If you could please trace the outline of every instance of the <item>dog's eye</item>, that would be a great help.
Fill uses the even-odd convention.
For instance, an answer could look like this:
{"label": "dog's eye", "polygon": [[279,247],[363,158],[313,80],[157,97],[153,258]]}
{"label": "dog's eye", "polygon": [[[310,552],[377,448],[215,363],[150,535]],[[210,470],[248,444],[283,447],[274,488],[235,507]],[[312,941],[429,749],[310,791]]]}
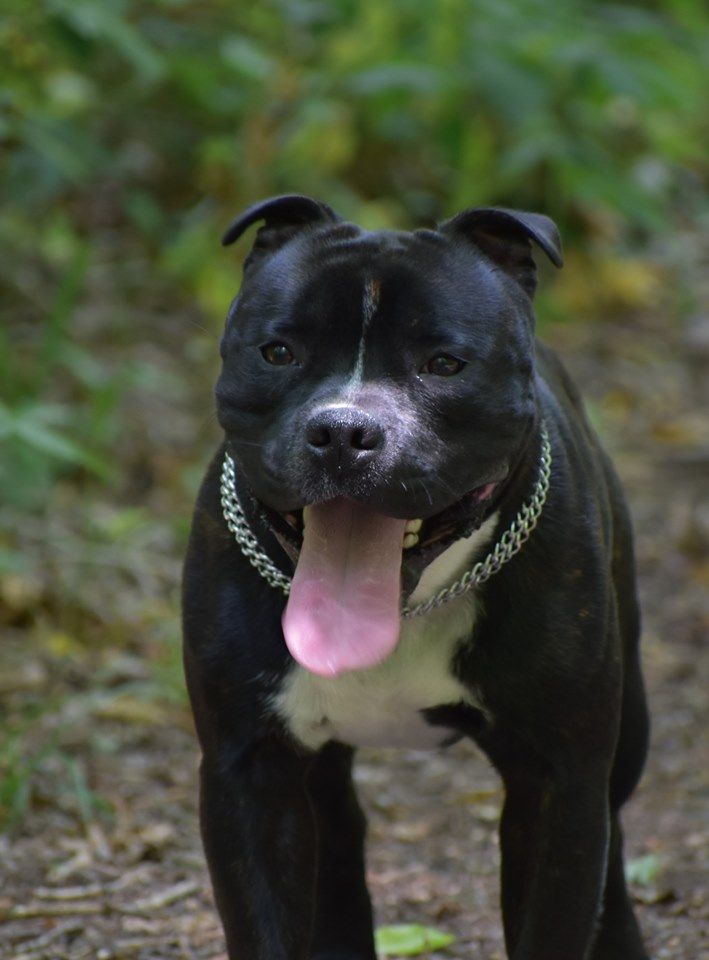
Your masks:
{"label": "dog's eye", "polygon": [[430,358],[422,368],[422,372],[437,376],[449,377],[454,375],[461,371],[466,364],[466,362],[452,355],[443,353]]}
{"label": "dog's eye", "polygon": [[294,357],[290,349],[285,343],[279,342],[272,342],[261,347],[261,353],[264,358],[270,365],[283,366],[293,363]]}

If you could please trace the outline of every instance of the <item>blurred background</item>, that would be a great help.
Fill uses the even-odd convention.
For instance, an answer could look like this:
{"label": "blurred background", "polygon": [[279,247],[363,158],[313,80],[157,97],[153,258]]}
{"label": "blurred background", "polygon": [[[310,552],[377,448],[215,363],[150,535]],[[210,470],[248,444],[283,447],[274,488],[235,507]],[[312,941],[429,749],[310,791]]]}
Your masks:
{"label": "blurred background", "polygon": [[[588,396],[591,417],[619,463],[636,515],[651,689],[659,706],[655,753],[635,840],[637,896],[645,905],[658,956],[697,958],[706,902],[696,879],[706,862],[706,754],[697,755],[706,706],[707,661],[701,641],[707,629],[709,432],[705,407],[709,369],[709,200],[709,10],[700,0],[610,3],[599,0],[239,0],[38,0],[22,5],[0,4],[0,284],[0,861],[0,956],[94,956],[98,947],[126,956],[216,956],[219,949],[194,821],[194,750],[179,655],[178,583],[195,486],[219,435],[211,400],[220,331],[250,240],[224,252],[218,242],[231,217],[259,198],[288,191],[312,194],[369,228],[427,226],[468,206],[494,204],[544,211],[561,227],[568,259],[562,274],[545,272],[538,300],[540,334],[558,347]],[[452,918],[459,934],[501,956],[492,868],[474,901],[456,902],[451,862],[437,875],[416,873],[411,914]],[[372,879],[385,919],[406,896],[414,835],[394,837],[387,812],[402,799],[386,795],[374,754],[359,775],[374,811],[374,835],[385,842]],[[142,888],[167,890],[129,931],[106,890],[116,864]],[[430,819],[452,774],[434,762],[434,788],[413,820],[432,842],[451,825]],[[492,861],[499,788],[484,772],[482,827],[477,841]],[[192,925],[173,944],[145,915],[176,905]],[[49,909],[75,902],[50,894],[81,883],[84,913]],[[425,762],[404,756],[400,779]]]}

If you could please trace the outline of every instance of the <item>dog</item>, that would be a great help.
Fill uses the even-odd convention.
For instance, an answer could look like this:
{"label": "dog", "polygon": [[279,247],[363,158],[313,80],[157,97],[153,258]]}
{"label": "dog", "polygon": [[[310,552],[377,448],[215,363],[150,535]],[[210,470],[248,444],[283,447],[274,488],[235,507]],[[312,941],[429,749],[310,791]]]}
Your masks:
{"label": "dog", "polygon": [[535,341],[533,245],[561,267],[559,230],[547,216],[501,208],[469,208],[433,229],[368,231],[342,220],[326,203],[291,194],[256,203],[235,220],[222,238],[226,246],[260,223],[221,342],[222,368],[214,394],[224,441],[210,464],[198,496],[184,570],[183,613],[186,676],[201,750],[200,823],[214,891],[231,960],[375,960],[372,908],[365,881],[365,824],[350,774],[355,749],[367,745],[439,748],[467,736],[485,753],[503,779],[505,797],[500,826],[502,912],[506,947],[511,960],[643,960],[647,957],[625,884],[619,811],[641,777],[649,727],[638,651],[639,623],[630,522],[619,482],[585,415],[578,392],[553,352]]}

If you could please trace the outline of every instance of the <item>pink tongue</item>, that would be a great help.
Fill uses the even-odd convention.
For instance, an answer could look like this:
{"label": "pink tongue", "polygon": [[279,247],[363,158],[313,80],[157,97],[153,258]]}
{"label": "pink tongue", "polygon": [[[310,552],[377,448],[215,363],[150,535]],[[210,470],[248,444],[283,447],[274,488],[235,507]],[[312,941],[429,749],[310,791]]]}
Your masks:
{"label": "pink tongue", "polygon": [[370,667],[384,660],[397,644],[400,627],[400,574],[405,521],[386,517],[349,500],[339,498],[310,507],[304,532],[304,539],[283,620],[283,629],[287,645],[294,658],[310,672],[333,677],[345,671]]}

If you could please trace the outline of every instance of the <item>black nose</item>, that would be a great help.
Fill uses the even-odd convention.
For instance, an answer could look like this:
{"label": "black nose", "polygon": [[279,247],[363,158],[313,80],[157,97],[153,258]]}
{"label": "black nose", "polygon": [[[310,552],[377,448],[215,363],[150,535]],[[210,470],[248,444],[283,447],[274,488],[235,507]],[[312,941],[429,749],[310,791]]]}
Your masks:
{"label": "black nose", "polygon": [[384,446],[385,438],[384,430],[379,422],[369,414],[357,408],[332,407],[320,410],[310,418],[306,426],[306,441],[309,452],[325,467],[338,471],[362,468],[377,458]]}

